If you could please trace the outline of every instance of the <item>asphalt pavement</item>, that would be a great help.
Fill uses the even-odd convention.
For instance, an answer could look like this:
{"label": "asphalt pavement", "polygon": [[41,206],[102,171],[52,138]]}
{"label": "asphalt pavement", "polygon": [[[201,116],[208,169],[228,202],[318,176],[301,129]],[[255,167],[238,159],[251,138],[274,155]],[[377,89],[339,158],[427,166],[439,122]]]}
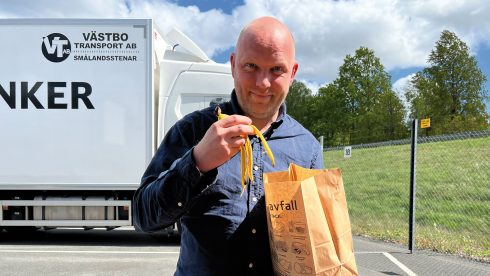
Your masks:
{"label": "asphalt pavement", "polygon": [[482,275],[490,276],[490,264],[479,262],[456,256],[441,254],[430,251],[416,251],[412,254],[407,248],[395,244],[382,242],[360,237],[354,237],[354,248],[358,270],[360,275],[374,276],[399,275],[425,275],[429,276],[448,275]]}
{"label": "asphalt pavement", "polygon": [[[110,231],[97,229],[88,231],[77,229],[60,229],[27,233],[0,233],[0,275],[111,275],[173,275],[179,254],[179,238],[160,234],[150,235],[136,232],[129,226]],[[354,237],[354,247],[359,274],[368,276],[391,275],[490,275],[490,264],[473,261],[464,258],[435,253],[430,251],[416,251],[412,254],[404,247],[394,244],[376,241],[361,237]]]}

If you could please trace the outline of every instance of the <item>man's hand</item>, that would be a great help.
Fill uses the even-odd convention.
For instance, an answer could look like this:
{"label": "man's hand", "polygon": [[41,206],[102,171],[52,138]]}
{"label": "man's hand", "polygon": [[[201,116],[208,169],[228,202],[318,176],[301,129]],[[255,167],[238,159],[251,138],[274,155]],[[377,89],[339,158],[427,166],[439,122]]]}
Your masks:
{"label": "man's hand", "polygon": [[254,131],[251,125],[252,122],[250,118],[239,115],[232,115],[217,121],[208,129],[203,138],[195,147],[193,153],[197,168],[204,173],[213,169],[221,165],[227,161],[239,151],[241,146],[245,144],[245,137],[254,134]]}

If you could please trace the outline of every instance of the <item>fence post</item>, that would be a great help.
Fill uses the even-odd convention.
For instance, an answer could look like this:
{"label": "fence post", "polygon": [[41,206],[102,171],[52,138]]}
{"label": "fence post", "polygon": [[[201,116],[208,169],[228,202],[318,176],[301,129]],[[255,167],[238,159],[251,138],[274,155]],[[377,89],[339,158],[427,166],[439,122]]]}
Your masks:
{"label": "fence post", "polygon": [[412,122],[411,139],[411,153],[410,176],[410,196],[409,219],[409,238],[408,245],[411,254],[415,251],[415,211],[416,189],[416,158],[417,140],[418,120],[414,119]]}
{"label": "fence post", "polygon": [[322,151],[323,153],[324,147],[324,136],[323,135],[319,137],[319,142],[321,146]]}

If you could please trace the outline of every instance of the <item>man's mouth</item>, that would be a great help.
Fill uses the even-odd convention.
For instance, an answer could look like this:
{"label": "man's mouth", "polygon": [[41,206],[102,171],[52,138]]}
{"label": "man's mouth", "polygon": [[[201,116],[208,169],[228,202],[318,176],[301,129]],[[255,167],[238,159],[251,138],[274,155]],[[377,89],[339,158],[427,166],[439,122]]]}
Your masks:
{"label": "man's mouth", "polygon": [[254,96],[258,98],[265,99],[269,98],[273,95],[269,93],[263,93],[251,91],[249,92]]}

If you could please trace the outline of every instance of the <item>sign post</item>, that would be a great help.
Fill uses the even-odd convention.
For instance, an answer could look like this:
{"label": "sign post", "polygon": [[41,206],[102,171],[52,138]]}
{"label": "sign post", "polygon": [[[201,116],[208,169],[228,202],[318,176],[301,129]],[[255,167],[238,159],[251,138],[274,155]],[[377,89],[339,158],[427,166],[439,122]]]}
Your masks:
{"label": "sign post", "polygon": [[410,179],[410,190],[409,213],[409,235],[408,246],[411,254],[415,251],[415,212],[416,190],[416,162],[417,140],[417,135],[418,137],[417,130],[417,119],[412,120],[411,146],[411,156]]}
{"label": "sign post", "polygon": [[351,146],[347,146],[345,147],[344,148],[344,158],[350,158],[352,154],[352,148]]}

